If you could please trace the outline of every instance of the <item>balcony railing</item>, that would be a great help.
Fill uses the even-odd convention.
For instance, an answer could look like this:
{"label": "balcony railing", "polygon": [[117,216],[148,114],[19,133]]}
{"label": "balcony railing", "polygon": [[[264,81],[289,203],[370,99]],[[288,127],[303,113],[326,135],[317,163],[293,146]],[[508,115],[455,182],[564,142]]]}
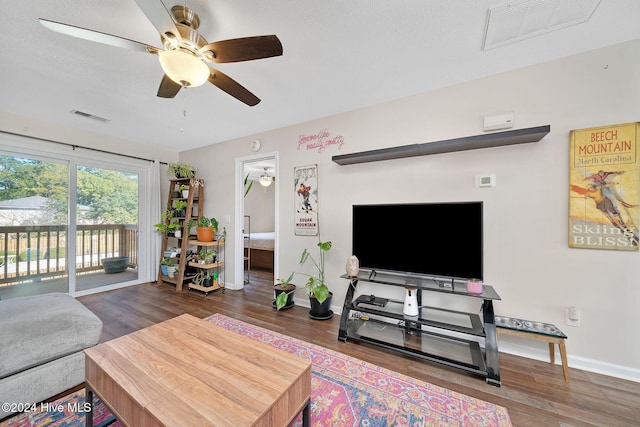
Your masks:
{"label": "balcony railing", "polygon": [[[67,261],[68,253],[67,226],[0,226],[0,286],[25,281],[50,277],[60,277],[68,275]],[[106,225],[78,225],[76,232],[76,251],[75,264],[77,273],[90,272],[104,269],[100,261],[104,258],[128,256],[130,265],[138,265],[137,226],[122,224],[108,224]]]}

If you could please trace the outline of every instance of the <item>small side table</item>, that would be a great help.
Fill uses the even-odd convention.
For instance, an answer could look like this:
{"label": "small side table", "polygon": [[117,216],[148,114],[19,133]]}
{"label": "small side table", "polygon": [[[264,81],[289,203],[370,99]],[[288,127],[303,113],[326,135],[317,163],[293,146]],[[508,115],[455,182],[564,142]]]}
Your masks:
{"label": "small side table", "polygon": [[548,342],[549,347],[550,363],[555,365],[555,349],[554,345],[557,344],[560,352],[564,378],[566,382],[570,382],[568,367],[565,343],[567,336],[553,324],[501,316],[495,316],[495,323],[496,329],[499,335],[508,335]]}

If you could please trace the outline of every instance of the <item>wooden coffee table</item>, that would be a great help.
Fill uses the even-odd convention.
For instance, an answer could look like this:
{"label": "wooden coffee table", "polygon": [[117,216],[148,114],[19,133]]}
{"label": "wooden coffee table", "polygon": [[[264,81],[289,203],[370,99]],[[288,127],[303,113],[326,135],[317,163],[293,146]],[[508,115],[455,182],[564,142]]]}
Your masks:
{"label": "wooden coffee table", "polygon": [[[186,314],[85,350],[86,360],[86,385],[88,402],[96,393],[123,424],[136,427],[159,426],[286,426],[302,411],[304,425],[309,426],[309,406],[311,391],[311,363],[293,355],[219,327],[190,315]],[[92,425],[94,415],[89,411],[86,418],[86,425]]]}

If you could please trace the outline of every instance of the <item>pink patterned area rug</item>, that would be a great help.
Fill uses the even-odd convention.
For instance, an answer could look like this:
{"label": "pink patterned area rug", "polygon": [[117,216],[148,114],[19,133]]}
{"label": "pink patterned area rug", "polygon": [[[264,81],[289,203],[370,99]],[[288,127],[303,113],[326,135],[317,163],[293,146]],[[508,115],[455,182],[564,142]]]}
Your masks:
{"label": "pink patterned area rug", "polygon": [[[507,410],[503,407],[418,380],[331,350],[218,314],[214,314],[204,320],[311,361],[312,371],[311,422],[313,427],[327,426],[336,427],[357,426],[466,427],[510,427],[511,423]],[[0,423],[0,427],[33,427],[50,426],[79,427],[84,426],[84,389],[49,404],[37,405],[39,410],[18,415]],[[102,402],[96,401],[94,405],[94,426],[122,427]],[[302,425],[300,415],[289,427],[298,427]]]}
{"label": "pink patterned area rug", "polygon": [[[205,320],[234,332],[262,342],[312,362],[311,426],[333,426],[337,427],[354,426],[448,426],[470,427],[475,426],[512,426],[506,408],[409,377],[332,350],[296,339],[218,314],[214,314]],[[301,425],[299,418],[293,425]]]}

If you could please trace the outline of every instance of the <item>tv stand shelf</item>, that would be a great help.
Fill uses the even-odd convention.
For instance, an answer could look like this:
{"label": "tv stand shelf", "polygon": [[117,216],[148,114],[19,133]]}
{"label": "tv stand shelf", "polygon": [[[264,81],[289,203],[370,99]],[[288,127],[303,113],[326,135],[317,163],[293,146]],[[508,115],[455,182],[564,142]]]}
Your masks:
{"label": "tv stand shelf", "polygon": [[[485,377],[488,384],[500,386],[497,343],[495,321],[492,301],[501,299],[492,286],[484,285],[482,294],[466,293],[466,283],[456,282],[449,288],[440,285],[432,279],[407,275],[381,273],[373,274],[362,272],[356,277],[341,276],[351,281],[345,297],[338,338],[342,341],[348,340],[376,345],[427,360],[466,370]],[[353,297],[359,281],[391,286],[416,288],[420,312],[418,316],[404,316],[403,311],[403,301],[393,300],[384,300],[374,303],[363,297],[354,300]],[[478,314],[422,305],[422,291],[437,292],[444,292],[455,295],[482,299],[482,320]],[[350,312],[357,312],[358,316],[352,317]],[[480,344],[484,339],[484,349]]]}

